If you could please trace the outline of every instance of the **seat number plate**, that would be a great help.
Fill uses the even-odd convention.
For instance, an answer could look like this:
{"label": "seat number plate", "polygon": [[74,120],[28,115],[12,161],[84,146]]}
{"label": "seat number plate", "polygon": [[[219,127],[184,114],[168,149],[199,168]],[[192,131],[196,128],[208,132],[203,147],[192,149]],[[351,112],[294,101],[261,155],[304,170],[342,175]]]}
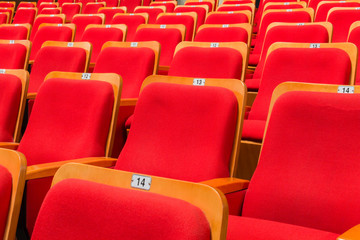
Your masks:
{"label": "seat number plate", "polygon": [[338,93],[353,94],[354,92],[354,87],[352,86],[339,86],[337,91]]}
{"label": "seat number plate", "polygon": [[90,80],[91,78],[91,74],[89,73],[83,73],[81,78],[85,80]]}
{"label": "seat number plate", "polygon": [[309,48],[320,48],[320,44],[316,43],[311,43]]}
{"label": "seat number plate", "polygon": [[205,84],[205,79],[194,78],[193,81],[193,85],[198,86],[204,86]]}
{"label": "seat number plate", "polygon": [[133,173],[131,183],[131,187],[146,190],[150,190],[151,184],[151,177],[147,176],[140,175],[134,174]]}

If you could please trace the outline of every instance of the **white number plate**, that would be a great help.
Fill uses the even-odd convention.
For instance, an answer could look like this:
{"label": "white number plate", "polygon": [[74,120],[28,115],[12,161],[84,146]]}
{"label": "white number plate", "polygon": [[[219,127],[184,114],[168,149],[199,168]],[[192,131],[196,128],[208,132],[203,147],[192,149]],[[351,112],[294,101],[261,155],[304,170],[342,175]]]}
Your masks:
{"label": "white number plate", "polygon": [[193,85],[198,86],[204,86],[205,84],[205,79],[202,79],[197,78],[193,79]]}
{"label": "white number plate", "polygon": [[338,93],[342,93],[353,94],[354,92],[354,87],[352,86],[339,86],[337,91]]}
{"label": "white number plate", "polygon": [[309,48],[320,48],[320,44],[315,43],[311,43]]}
{"label": "white number plate", "polygon": [[216,48],[219,47],[219,43],[210,43],[210,47],[212,48]]}
{"label": "white number plate", "polygon": [[131,182],[131,187],[146,190],[150,190],[151,184],[151,177],[147,176],[146,176],[141,175],[133,174]]}
{"label": "white number plate", "polygon": [[86,80],[90,80],[91,78],[91,74],[89,73],[83,73],[82,75],[82,79]]}

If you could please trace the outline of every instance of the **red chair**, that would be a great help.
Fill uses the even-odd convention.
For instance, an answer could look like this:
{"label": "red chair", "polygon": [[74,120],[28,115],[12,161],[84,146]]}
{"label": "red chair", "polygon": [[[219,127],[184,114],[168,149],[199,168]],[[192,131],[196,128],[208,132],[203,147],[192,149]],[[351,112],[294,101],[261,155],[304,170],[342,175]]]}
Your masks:
{"label": "red chair", "polygon": [[37,8],[28,8],[20,7],[22,8],[18,8],[15,15],[13,20],[13,24],[22,24],[27,23],[31,25],[33,25],[35,18],[37,14]]}
{"label": "red chair", "polygon": [[323,1],[319,3],[317,8],[314,21],[317,22],[326,21],[329,10],[334,7],[360,7],[360,2],[356,1],[349,0],[345,1]]}
{"label": "red chair", "polygon": [[126,41],[130,42],[134,40],[135,34],[138,27],[142,24],[147,24],[148,20],[148,14],[146,13],[117,13],[119,14],[115,14],[112,20],[111,24],[124,24],[127,26],[127,30]]}
{"label": "red chair", "polygon": [[[359,203],[357,197],[359,193],[359,179],[358,146],[355,142],[360,134],[358,126],[359,106],[358,106],[360,90],[357,86],[351,89],[355,94],[338,93],[348,91],[346,87],[335,85],[292,83],[286,83],[279,86],[274,92],[271,105],[271,110],[267,122],[267,127],[259,161],[254,175],[246,191],[241,216],[229,216],[227,239],[262,239],[266,240],[285,239],[293,240],[308,239],[359,239]],[[347,149],[347,155],[338,149]],[[352,134],[343,134],[350,131]],[[238,189],[246,190],[240,186]]]}
{"label": "red chair", "polygon": [[155,24],[157,17],[160,13],[165,13],[166,11],[166,7],[164,6],[155,6],[157,7],[149,6],[150,7],[144,6],[139,6],[135,8],[134,13],[148,13],[148,23],[151,24]]}
{"label": "red chair", "polygon": [[117,0],[106,0],[103,2],[105,2],[107,7],[119,7],[119,2],[121,1]]}
{"label": "red chair", "polygon": [[304,1],[300,1],[298,2],[268,2],[264,5],[264,9],[263,11],[274,9],[292,9],[305,8],[307,7],[307,3]]}
{"label": "red chair", "polygon": [[224,4],[219,6],[216,10],[218,12],[238,11],[247,10],[251,11],[252,14],[256,13],[255,12],[255,5],[252,3],[244,3],[242,4]]}
{"label": "red chair", "polygon": [[98,13],[101,13],[105,15],[105,24],[111,24],[113,19],[114,15],[118,13],[126,13],[126,7],[103,7],[98,10]]}
{"label": "red chair", "polygon": [[85,6],[89,3],[96,3],[96,0],[79,0],[76,2],[80,2],[82,5],[82,13],[83,13]]}
{"label": "red chair", "polygon": [[238,11],[220,12],[212,12],[207,15],[205,22],[205,24],[231,24],[248,23],[252,23],[252,15],[250,11],[246,10],[242,11]]}
{"label": "red chair", "polygon": [[[350,26],[349,33],[347,41],[352,43],[356,45],[358,48],[359,50],[360,44],[360,22],[358,21],[356,22],[355,22]],[[356,85],[360,85],[360,72],[359,74],[360,68],[360,62],[358,61],[357,60],[357,65],[356,69],[357,69],[356,73],[355,82]]]}
{"label": "red chair", "polygon": [[77,14],[73,16],[72,23],[74,23],[76,26],[75,41],[80,41],[81,37],[87,26],[87,25],[92,24],[104,24],[105,20],[105,15],[103,14]]}
{"label": "red chair", "polygon": [[64,3],[75,3],[75,1],[73,0],[58,0],[57,2],[59,3],[59,7],[62,7]]}
{"label": "red chair", "polygon": [[186,29],[185,40],[186,41],[193,41],[193,39],[195,35],[195,27],[197,24],[197,14],[195,13],[160,13],[157,18],[156,22],[154,23],[159,24],[180,24],[184,25]]}
{"label": "red chair", "polygon": [[1,1],[0,3],[0,7],[10,8],[14,8],[15,9],[16,2],[14,1]]}
{"label": "red chair", "polygon": [[173,12],[175,8],[177,5],[177,1],[155,1],[150,3],[150,6],[165,6],[166,8],[166,12],[169,13]]}
{"label": "red chair", "polygon": [[0,61],[0,69],[27,69],[28,66],[29,54],[31,46],[31,42],[27,40],[0,40],[0,50],[1,54]]}
{"label": "red chair", "polygon": [[21,1],[18,6],[17,9],[18,10],[21,8],[35,8],[37,4],[37,2],[29,2]]}
{"label": "red chair", "polygon": [[106,7],[106,3],[104,2],[90,2],[86,4],[82,10],[82,13],[85,14],[95,14],[99,12],[97,11],[101,8]]}
{"label": "red chair", "polygon": [[203,5],[207,5],[209,10],[207,11],[210,12],[215,11],[215,10],[217,6],[217,2],[216,4],[214,0],[187,0],[185,3],[185,5],[194,6]]}
{"label": "red chair", "polygon": [[333,7],[328,13],[327,19],[326,21],[330,22],[333,26],[333,36],[332,41],[335,42],[346,42],[348,37],[349,29],[352,23],[360,20],[360,8],[347,8]]}
{"label": "red chair", "polygon": [[180,5],[176,7],[175,7],[174,11],[175,13],[186,12],[196,12],[197,14],[197,24],[196,29],[197,29],[202,25],[204,24],[206,16],[209,11],[209,7],[206,5],[195,5],[197,6],[189,5]]}
{"label": "red chair", "polygon": [[[210,187],[198,184],[151,176],[151,187],[147,192],[130,186],[131,178],[137,174],[77,164],[68,164],[60,169],[53,181],[53,185],[42,206],[34,229],[33,239],[53,239],[58,237],[84,239],[117,239],[120,235],[124,238],[135,240],[146,239],[158,239],[159,235],[166,239],[213,240],[225,240],[228,211],[227,204],[222,194]],[[89,201],[91,199],[91,210],[83,203]],[[117,226],[111,228],[107,227],[109,222]],[[136,226],[141,224],[141,232]],[[108,176],[110,180],[105,181]],[[82,231],[82,227],[87,229]]]}
{"label": "red chair", "polygon": [[30,41],[33,41],[37,31],[41,24],[46,23],[63,24],[65,21],[65,15],[63,14],[57,14],[55,15],[38,15],[35,19],[30,36]]}
{"label": "red chair", "polygon": [[61,14],[62,12],[62,8],[58,8],[60,7],[56,8],[44,8],[38,13],[44,15],[48,15]]}
{"label": "red chair", "polygon": [[124,1],[120,1],[120,6],[125,6],[127,8],[127,12],[129,13],[133,13],[135,9],[137,6],[141,6],[142,5],[142,1],[140,0],[122,0]]}
{"label": "red chair", "polygon": [[56,2],[44,2],[38,5],[38,9],[39,13],[43,10],[41,9],[48,8],[55,8],[59,7],[59,4]]}
{"label": "red chair", "polygon": [[9,24],[12,23],[13,18],[14,14],[14,8],[1,8],[0,6],[0,13],[8,13],[9,15],[7,24],[8,22]]}
{"label": "red chair", "polygon": [[30,24],[4,24],[0,25],[0,39],[7,40],[28,40],[29,38],[31,26]]}
{"label": "red chair", "polygon": [[72,21],[73,17],[77,14],[80,14],[82,9],[82,3],[78,3],[80,2],[76,3],[63,3],[62,6],[62,13],[66,15],[66,20],[65,20],[67,23]]}

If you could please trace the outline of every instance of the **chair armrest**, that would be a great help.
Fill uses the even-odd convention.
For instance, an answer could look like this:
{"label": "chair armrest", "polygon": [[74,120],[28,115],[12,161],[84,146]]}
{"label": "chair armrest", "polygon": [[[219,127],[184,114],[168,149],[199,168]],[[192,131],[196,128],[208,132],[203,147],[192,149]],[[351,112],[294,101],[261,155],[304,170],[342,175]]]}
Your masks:
{"label": "chair armrest", "polygon": [[17,150],[17,149],[19,145],[19,143],[9,142],[0,142],[0,148],[4,148],[13,150]]}
{"label": "chair armrest", "polygon": [[353,240],[360,239],[360,224],[359,224],[355,226],[350,229],[338,237],[337,240]]}
{"label": "chair armrest", "polygon": [[27,169],[26,176],[26,180],[42,178],[49,177],[53,176],[58,169],[63,165],[67,163],[81,163],[86,164],[103,167],[110,167],[114,166],[117,160],[116,158],[100,157],[91,157],[89,158],[85,158],[75,159],[63,161],[53,162],[28,166]]}
{"label": "chair armrest", "polygon": [[235,178],[215,178],[217,179],[213,179],[201,182],[203,184],[205,184],[218,189],[225,194],[247,189],[249,184],[249,181],[247,180]]}
{"label": "chair armrest", "polygon": [[171,66],[159,66],[158,69],[158,71],[169,71],[170,67]]}
{"label": "chair armrest", "polygon": [[129,98],[127,99],[121,99],[120,102],[120,106],[135,106],[138,100],[137,98]]}
{"label": "chair armrest", "polygon": [[35,99],[37,95],[37,93],[28,93],[27,95],[27,99],[31,100],[29,99]]}

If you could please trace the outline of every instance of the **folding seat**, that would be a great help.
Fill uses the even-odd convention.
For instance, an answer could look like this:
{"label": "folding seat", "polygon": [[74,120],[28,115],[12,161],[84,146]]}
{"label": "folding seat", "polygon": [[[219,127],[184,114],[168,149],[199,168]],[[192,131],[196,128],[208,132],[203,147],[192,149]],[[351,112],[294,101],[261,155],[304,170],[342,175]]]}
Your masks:
{"label": "folding seat", "polygon": [[326,21],[331,23],[333,26],[333,36],[332,41],[335,42],[346,42],[348,37],[349,29],[352,23],[360,20],[360,8],[354,7],[355,8],[339,7],[333,7],[328,13],[327,19]]}
{"label": "folding seat", "polygon": [[169,25],[147,24],[141,24],[138,28],[133,41],[137,42],[146,41],[156,41],[160,43],[161,47],[159,63],[159,73],[166,74],[172,61],[176,46],[180,42],[184,41],[185,33],[185,25]]}
{"label": "folding seat", "polygon": [[[52,186],[41,208],[32,239],[54,239],[60,236],[69,239],[75,237],[79,239],[116,239],[120,237],[136,240],[145,239],[159,239],[159,237],[166,239],[215,240],[225,240],[226,230],[228,211],[228,207],[223,195],[211,187],[199,184],[151,176],[151,186],[148,191],[142,190],[142,183],[139,182],[140,189],[135,185],[136,181],[144,181],[134,173],[119,171],[80,164],[68,164],[59,170],[54,178]],[[83,204],[91,199],[91,209]],[[108,228],[109,222],[117,227]],[[148,188],[148,182],[143,182],[146,189]],[[135,226],[141,226],[141,231]],[[132,180],[134,184],[130,186]]]}
{"label": "folding seat", "polygon": [[248,10],[242,10],[244,11],[239,11],[219,12],[210,12],[207,16],[205,22],[205,24],[230,24],[247,23],[251,23],[252,19],[252,15],[250,11]]}
{"label": "folding seat", "polygon": [[59,4],[56,2],[44,2],[38,5],[38,7],[39,15],[41,11],[41,10],[45,8],[55,8],[59,7]]}
{"label": "folding seat", "polygon": [[247,10],[251,11],[252,15],[254,15],[255,11],[255,5],[252,3],[245,3],[241,4],[223,4],[218,7],[216,11],[218,12],[222,12],[237,11]]}
{"label": "folding seat", "polygon": [[[248,88],[256,91],[259,87],[263,70],[264,65],[266,58],[268,49],[273,43],[278,42],[320,43],[327,43],[331,42],[332,31],[332,27],[330,23],[326,22],[316,23],[272,23],[268,26],[261,52],[259,59],[259,62],[256,68],[253,72],[249,68],[247,78],[245,82]],[[252,93],[248,94],[252,96]]]}
{"label": "folding seat", "polygon": [[95,14],[99,12],[97,11],[101,8],[106,7],[106,3],[104,2],[91,2],[87,3],[84,7],[82,11],[83,14]]}
{"label": "folding seat", "polygon": [[39,26],[39,27],[37,32],[33,39],[31,51],[29,60],[31,65],[32,64],[39,50],[42,46],[44,42],[49,41],[60,41],[71,42],[74,40],[75,30],[75,25],[70,23],[71,24],[52,24],[44,23]]}
{"label": "folding seat", "polygon": [[62,8],[60,7],[56,7],[58,8],[44,8],[38,13],[40,14],[44,14],[42,15],[48,14],[46,15],[55,14],[61,14],[62,12]]}
{"label": "folding seat", "polygon": [[[356,22],[355,22],[350,26],[349,33],[348,37],[347,42],[350,42],[356,45],[358,48],[359,50],[360,44],[360,36],[359,38],[360,32],[360,22],[358,21]],[[360,85],[360,67],[359,56],[358,58],[356,70],[355,84],[358,85]]]}
{"label": "folding seat", "polygon": [[27,23],[31,25],[33,25],[35,18],[37,14],[37,9],[36,7],[32,8],[28,8],[22,7],[20,8],[18,8],[15,15],[13,20],[13,24],[22,24]]}
{"label": "folding seat", "polygon": [[195,27],[197,24],[197,14],[192,12],[193,13],[190,12],[186,13],[161,13],[159,14],[155,23],[158,24],[182,24],[185,26],[186,32],[185,37],[185,41],[192,41],[195,35]]}
{"label": "folding seat", "polygon": [[26,204],[26,224],[31,236],[34,223],[43,198],[48,190],[51,182],[51,178],[38,178],[37,172],[42,169],[41,164],[85,157],[96,157],[107,156],[111,152],[114,124],[116,118],[121,88],[121,81],[120,76],[113,74],[94,74],[51,72],[47,77],[38,92],[26,130],[19,144],[4,143],[4,145],[16,149],[25,155],[28,163],[27,175]]}
{"label": "folding seat", "polygon": [[37,7],[38,7],[43,3],[52,3],[55,1],[51,0],[38,0],[37,3]]}
{"label": "folding seat", "polygon": [[115,14],[112,20],[111,24],[125,24],[127,27],[126,41],[133,41],[138,27],[142,24],[147,24],[148,22],[148,14],[146,13],[117,13],[119,14]]}
{"label": "folding seat", "polygon": [[31,46],[31,42],[27,40],[0,40],[0,53],[1,51],[0,60],[0,69],[27,69],[28,66],[29,54]]}
{"label": "folding seat", "polygon": [[8,23],[12,23],[13,18],[14,14],[14,8],[0,7],[0,13],[7,13],[5,12],[9,13]]}
{"label": "folding seat", "polygon": [[86,27],[86,28],[82,35],[81,42],[90,42],[92,45],[92,49],[90,61],[90,68],[93,67],[104,43],[108,41],[124,41],[126,37],[126,25],[122,24],[105,25],[91,24]]}
{"label": "folding seat", "polygon": [[106,1],[102,1],[106,3],[106,7],[119,7],[119,2],[121,1],[117,0],[104,0]]}
{"label": "folding seat", "polygon": [[[29,80],[29,73],[25,70],[16,69],[16,70],[5,69],[1,69],[0,78],[0,89],[1,93],[0,110],[0,142],[19,142],[21,134],[21,129],[26,99]],[[2,225],[0,224],[0,230]],[[0,236],[2,236],[1,232]]]}
{"label": "folding seat", "polygon": [[10,8],[14,8],[15,9],[16,2],[14,1],[0,1],[0,7]]}
{"label": "folding seat", "polygon": [[173,12],[175,8],[177,5],[177,1],[155,1],[150,3],[150,6],[165,6],[166,8],[166,12],[169,13]]}
{"label": "folding seat", "polygon": [[251,0],[224,0],[222,4],[224,5],[229,4],[233,5],[234,4],[238,4],[251,3],[255,4],[255,1]]}
{"label": "folding seat", "polygon": [[75,1],[73,0],[58,0],[57,2],[59,3],[59,7],[62,7],[64,3],[75,3]]}
{"label": "folding seat", "polygon": [[17,7],[17,11],[18,10],[21,8],[35,8],[37,6],[37,2],[32,2],[23,1],[19,2],[19,3]]}
{"label": "folding seat", "polygon": [[1,24],[0,27],[0,39],[7,40],[28,40],[29,38],[31,26],[30,24]]}
{"label": "folding seat", "polygon": [[0,12],[0,24],[9,24],[9,20],[8,22],[9,17],[9,13],[5,12]]}
{"label": "folding seat", "polygon": [[72,21],[73,16],[77,14],[80,14],[82,9],[82,3],[76,2],[78,3],[63,3],[62,6],[62,13],[66,15],[66,20],[65,20],[67,23]]}
{"label": "folding seat", "polygon": [[1,158],[0,163],[0,228],[0,237],[3,239],[16,239],[16,234],[17,224],[19,216],[21,203],[22,198],[25,184],[26,168],[26,160],[23,154],[17,152],[12,150],[4,149],[0,149],[0,154]]}
{"label": "folding seat", "polygon": [[86,72],[88,69],[91,50],[91,44],[87,42],[66,42],[46,41],[39,50],[33,63],[32,70],[30,74],[30,80],[28,94],[28,98],[33,99],[36,95],[47,74],[53,71],[78,72]]}
{"label": "folding seat", "polygon": [[360,3],[359,1],[355,1],[350,0],[346,1],[323,1],[319,3],[317,8],[314,21],[317,22],[326,21],[327,16],[330,9],[334,7],[360,7]]}
{"label": "folding seat", "polygon": [[137,6],[139,7],[135,7],[134,13],[148,13],[148,22],[149,24],[153,24],[156,22],[157,16],[161,13],[165,13],[166,11],[166,7],[164,6],[155,6],[157,7],[149,6]]}
{"label": "folding seat", "polygon": [[122,76],[123,82],[122,96],[117,123],[116,131],[112,156],[115,157],[119,156],[121,150],[125,142],[127,133],[125,127],[125,121],[133,114],[134,108],[134,104],[130,104],[134,99],[138,98],[141,85],[146,77],[157,73],[159,61],[160,46],[159,42],[106,42],[103,47],[97,59],[93,73],[115,73]]}
{"label": "folding seat", "polygon": [[65,22],[65,15],[63,14],[56,14],[54,15],[38,15],[35,19],[30,36],[30,41],[33,41],[37,31],[41,24],[45,23],[62,24]]}
{"label": "folding seat", "polygon": [[314,11],[310,8],[306,8],[302,9],[297,9],[275,10],[268,10],[264,13],[262,17],[258,34],[257,34],[255,46],[249,57],[249,65],[253,66],[257,65],[259,61],[266,32],[269,25],[274,22],[301,23],[312,22],[313,20]]}
{"label": "folding seat", "polygon": [[105,15],[105,24],[111,24],[113,19],[114,15],[118,13],[126,13],[126,7],[103,7],[98,10],[98,13],[101,13]]}
{"label": "folding seat", "polygon": [[[251,182],[247,188],[241,216],[229,216],[227,239],[260,239],[273,240],[285,239],[289,240],[316,239],[359,239],[359,204],[358,200],[359,188],[359,181],[358,144],[353,142],[360,136],[358,127],[359,105],[359,88],[346,86],[296,83],[284,83],[275,90],[271,104],[272,108],[267,121],[267,128],[259,162]],[[347,155],[338,149],[347,149]],[[240,187],[238,189],[246,190]]]}
{"label": "folding seat", "polygon": [[97,1],[95,0],[78,0],[77,2],[83,3],[82,4],[82,14],[84,11],[85,6],[89,3],[94,3]]}
{"label": "folding seat", "polygon": [[[345,85],[354,83],[357,51],[356,46],[350,43],[323,43],[319,44],[309,43],[275,43],[269,48],[260,83],[259,91],[244,123],[242,135],[242,150],[240,158],[239,168],[249,180],[255,168],[264,133],[266,118],[268,114],[271,96],[274,90],[280,83],[288,81],[314,83],[337,84]],[[252,158],[246,156],[254,156]]]}
{"label": "folding seat", "polygon": [[209,11],[209,7],[206,5],[180,5],[176,7],[175,7],[174,11],[175,13],[186,12],[196,12],[197,14],[197,23],[196,30],[202,25],[204,24],[206,16]]}
{"label": "folding seat", "polygon": [[76,26],[75,41],[79,41],[81,39],[82,35],[85,30],[86,26],[90,24],[104,24],[105,20],[105,15],[103,14],[77,14],[73,16],[72,23],[74,23]]}
{"label": "folding seat", "polygon": [[143,5],[142,4],[142,0],[122,0],[124,1],[120,1],[120,6],[124,6],[127,7],[127,12],[129,13],[133,13],[135,9],[135,7]]}
{"label": "folding seat", "polygon": [[198,30],[196,35],[194,41],[199,42],[243,42],[250,46],[251,36],[251,32],[252,26],[248,23],[244,23],[240,24],[230,24],[226,25],[226,24],[219,25],[215,24],[205,24],[201,26]]}
{"label": "folding seat", "polygon": [[298,2],[268,2],[264,5],[264,9],[263,11],[274,9],[292,9],[305,8],[307,7],[307,3],[304,1],[300,1]]}
{"label": "folding seat", "polygon": [[213,0],[186,0],[185,3],[185,5],[195,6],[200,5],[207,5],[209,8],[209,12],[215,11],[215,10],[217,6],[217,1]]}

